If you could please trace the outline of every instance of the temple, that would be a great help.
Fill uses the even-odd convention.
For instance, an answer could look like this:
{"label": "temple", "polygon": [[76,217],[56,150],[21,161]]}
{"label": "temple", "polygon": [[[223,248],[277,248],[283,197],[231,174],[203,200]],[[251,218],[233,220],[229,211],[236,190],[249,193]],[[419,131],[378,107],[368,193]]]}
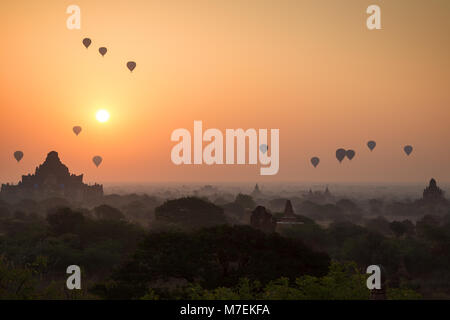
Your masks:
{"label": "temple", "polygon": [[2,184],[0,194],[2,198],[9,201],[13,201],[27,198],[29,199],[40,200],[52,197],[62,197],[72,201],[90,201],[95,200],[103,196],[103,186],[98,184],[92,185],[83,184],[83,175],[78,175],[70,174],[69,169],[60,160],[57,152],[52,151],[48,153],[46,160],[40,165],[36,169],[34,174],[23,175],[21,181],[16,185],[6,184]]}
{"label": "temple", "polygon": [[279,220],[278,218],[277,224],[302,224],[304,223],[300,221],[299,217],[295,214],[290,200],[287,200],[285,205],[285,209],[283,213],[283,215]]}
{"label": "temple", "polygon": [[266,208],[262,206],[257,206],[252,212],[251,216],[250,225],[254,228],[262,231],[266,233],[270,233],[275,232],[276,226],[276,220],[275,220],[270,212],[266,210]]}
{"label": "temple", "polygon": [[334,201],[335,200],[333,195],[330,191],[328,187],[327,185],[325,191],[321,192],[322,191],[317,191],[313,192],[310,188],[309,192],[304,194],[303,197],[308,200],[318,203],[329,203]]}
{"label": "temple", "polygon": [[252,191],[251,195],[254,199],[262,197],[263,195],[259,188],[258,184],[256,184],[253,191]]}
{"label": "temple", "polygon": [[424,189],[423,194],[423,201],[427,203],[436,203],[445,201],[444,194],[444,192],[437,185],[436,181],[433,177],[430,181],[429,186]]}

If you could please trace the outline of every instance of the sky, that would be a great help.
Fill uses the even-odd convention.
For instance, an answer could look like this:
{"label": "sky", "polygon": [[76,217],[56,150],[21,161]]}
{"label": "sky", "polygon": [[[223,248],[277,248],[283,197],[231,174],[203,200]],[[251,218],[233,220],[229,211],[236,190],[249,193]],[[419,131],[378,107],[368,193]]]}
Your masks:
{"label": "sky", "polygon": [[[450,40],[450,0],[398,0],[394,1],[366,0],[272,0],[122,1],[80,0],[62,1],[2,0],[0,4],[0,35],[2,42],[0,55],[0,182],[18,182],[23,174],[31,173],[53,149],[74,174],[84,173],[86,182],[256,181],[373,182],[426,182],[432,177],[443,182],[450,182]],[[175,144],[170,138],[174,129],[185,128],[193,133],[194,120],[202,120],[203,128],[232,129],[279,129],[279,172],[274,176],[260,176],[260,165],[174,165],[171,160],[171,151]],[[366,7],[375,3],[381,7],[381,30],[368,30]],[[69,30],[66,26],[67,6],[77,4],[81,10],[81,30]],[[356,158],[339,163],[335,157],[335,150],[342,147],[356,150]],[[111,116],[109,122],[101,123],[94,118],[98,109],[107,109]],[[15,150],[24,151],[24,157],[18,164],[12,156]],[[91,162],[94,155],[101,155],[104,161],[98,168]],[[137,67],[132,73],[125,67],[128,60],[136,61]],[[414,151],[408,158],[403,151],[403,145],[413,145]],[[372,153],[365,144],[371,139],[378,143]],[[320,157],[320,163],[315,169],[310,162],[310,157]],[[81,43],[86,36],[93,40],[88,50]],[[97,51],[102,45],[109,49],[103,58]],[[78,124],[83,130],[77,137],[71,130]]]}

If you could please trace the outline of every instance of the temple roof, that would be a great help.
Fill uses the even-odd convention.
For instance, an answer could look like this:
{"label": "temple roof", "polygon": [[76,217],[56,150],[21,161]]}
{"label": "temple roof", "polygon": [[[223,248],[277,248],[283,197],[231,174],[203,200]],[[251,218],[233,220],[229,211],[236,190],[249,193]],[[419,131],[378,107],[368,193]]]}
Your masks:
{"label": "temple roof", "polygon": [[44,162],[36,168],[35,175],[37,177],[44,177],[49,175],[53,175],[59,178],[62,178],[70,176],[68,167],[63,164],[59,158],[57,151],[52,151],[48,153],[46,158]]}
{"label": "temple roof", "polygon": [[429,187],[433,187],[431,188],[436,187],[437,187],[437,184],[435,179],[433,178],[430,180]]}
{"label": "temple roof", "polygon": [[254,197],[261,196],[262,194],[262,193],[259,188],[258,184],[256,184],[253,191],[252,191],[251,195]]}
{"label": "temple roof", "polygon": [[2,185],[1,192],[7,196],[13,198],[27,198],[31,199],[35,198],[40,199],[57,196],[62,197],[67,197],[71,199],[78,199],[79,201],[87,199],[91,199],[103,196],[103,187],[96,184],[92,186],[83,183],[83,174],[79,175],[71,174],[67,166],[62,163],[56,151],[52,151],[47,154],[45,161],[37,167],[34,174],[23,175],[21,181],[16,185]]}
{"label": "temple roof", "polygon": [[444,198],[444,193],[437,185],[436,181],[433,177],[430,181],[429,186],[424,189],[423,194],[423,199],[426,200],[430,201],[443,200]]}
{"label": "temple roof", "polygon": [[295,217],[294,211],[290,200],[287,200],[285,205],[284,216],[285,217]]}

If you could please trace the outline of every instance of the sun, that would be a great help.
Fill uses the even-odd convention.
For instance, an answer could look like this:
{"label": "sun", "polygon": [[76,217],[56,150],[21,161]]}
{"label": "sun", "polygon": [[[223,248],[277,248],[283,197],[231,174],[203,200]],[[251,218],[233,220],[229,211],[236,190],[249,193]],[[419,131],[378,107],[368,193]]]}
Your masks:
{"label": "sun", "polygon": [[103,123],[108,121],[110,117],[110,115],[108,111],[104,109],[100,109],[102,110],[98,110],[96,114],[96,118],[99,122]]}

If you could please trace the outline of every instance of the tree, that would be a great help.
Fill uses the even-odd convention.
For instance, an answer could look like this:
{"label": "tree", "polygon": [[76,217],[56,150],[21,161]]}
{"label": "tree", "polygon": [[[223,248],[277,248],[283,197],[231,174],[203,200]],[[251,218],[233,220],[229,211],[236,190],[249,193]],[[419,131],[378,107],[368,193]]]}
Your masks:
{"label": "tree", "polygon": [[256,206],[256,204],[252,197],[249,195],[247,195],[239,193],[236,197],[235,202],[235,203],[240,205],[245,209],[254,209]]}
{"label": "tree", "polygon": [[400,237],[404,235],[407,231],[407,225],[399,221],[394,221],[390,223],[390,228],[394,233],[396,237]]}
{"label": "tree", "polygon": [[272,300],[276,299],[317,300],[351,300],[356,299],[361,300],[368,299],[369,295],[369,291],[366,285],[367,275],[360,273],[355,263],[339,263],[335,261],[331,263],[328,273],[322,277],[316,277],[307,275],[297,278],[293,287],[290,287],[288,282],[284,279],[272,282],[265,288],[265,293],[264,298]]}
{"label": "tree", "polygon": [[99,219],[108,220],[121,220],[125,219],[125,217],[120,210],[117,209],[108,205],[103,204],[94,208],[94,212],[95,216]]}
{"label": "tree", "polygon": [[[259,300],[261,299],[276,300],[369,300],[370,292],[366,285],[367,274],[361,273],[354,262],[341,263],[333,261],[330,266],[328,273],[321,277],[306,275],[297,277],[294,283],[284,276],[270,282],[263,287],[259,281],[252,281],[247,278],[241,278],[236,286],[230,287],[219,287],[212,289],[206,289],[197,283],[191,283],[184,287],[184,292],[180,295],[178,292],[177,297],[181,297],[185,299],[200,300]],[[387,288],[387,297],[394,300],[405,299],[417,299],[421,297],[418,293],[408,288]],[[144,299],[157,299],[159,298],[151,288]]]}
{"label": "tree", "polygon": [[431,239],[434,238],[434,234],[437,230],[439,225],[439,222],[437,217],[432,215],[426,215],[416,222],[416,227],[417,233],[420,237],[427,238]]}
{"label": "tree", "polygon": [[391,235],[392,233],[391,225],[387,219],[381,216],[376,217],[378,218],[372,219],[367,221],[366,226],[369,230],[379,233],[383,235]]}
{"label": "tree", "polygon": [[5,257],[0,256],[0,299],[30,299],[34,297],[36,292],[35,285],[35,281],[33,278],[33,274],[31,269],[14,266],[11,262],[7,261]]}
{"label": "tree", "polygon": [[74,211],[67,207],[63,208],[59,208],[54,210],[47,215],[47,221],[50,227],[50,232],[56,235],[60,235],[66,233],[71,233],[78,229],[84,222],[85,220],[84,216],[79,212]]}
{"label": "tree", "polygon": [[240,278],[245,277],[265,283],[283,276],[293,280],[296,276],[306,274],[318,276],[326,274],[330,260],[326,254],[314,252],[296,240],[284,238],[276,234],[268,235],[247,226],[218,226],[188,233],[174,231],[154,232],[149,234],[140,245],[132,259],[123,265],[111,276],[111,281],[99,285],[94,289],[98,294],[107,298],[118,298],[125,299],[143,297],[150,286],[157,291],[158,296],[164,297],[164,286],[170,281],[178,283],[189,282],[197,282],[205,288],[210,289],[220,286],[233,286],[237,284]]}
{"label": "tree", "polygon": [[172,225],[184,229],[195,229],[217,225],[224,224],[227,222],[224,214],[223,209],[210,202],[194,197],[187,197],[178,199],[166,201],[163,205],[155,208],[155,220],[160,223],[167,225]]}
{"label": "tree", "polygon": [[371,214],[373,215],[377,215],[381,214],[383,207],[384,204],[382,200],[376,199],[370,199],[369,202],[369,209]]}

